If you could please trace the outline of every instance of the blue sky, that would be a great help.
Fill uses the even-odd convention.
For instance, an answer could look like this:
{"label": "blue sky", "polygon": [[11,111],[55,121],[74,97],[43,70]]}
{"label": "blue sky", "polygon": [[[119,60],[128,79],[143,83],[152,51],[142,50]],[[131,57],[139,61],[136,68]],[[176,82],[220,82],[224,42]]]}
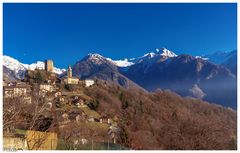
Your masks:
{"label": "blue sky", "polygon": [[98,53],[113,59],[118,59],[142,56],[144,54],[157,48],[165,47],[173,51],[177,54],[187,53],[193,55],[200,55],[220,50],[225,51],[229,51],[237,49],[237,4],[232,3],[224,4],[215,4],[211,3],[203,4],[198,3],[192,4],[183,3],[179,4],[162,3],[154,4],[71,4],[36,4],[19,3],[17,4],[11,3],[3,5],[3,54],[11,56],[25,63],[32,63],[40,60],[49,59],[53,59],[56,66],[63,68],[68,66],[68,64],[73,64],[89,53]]}

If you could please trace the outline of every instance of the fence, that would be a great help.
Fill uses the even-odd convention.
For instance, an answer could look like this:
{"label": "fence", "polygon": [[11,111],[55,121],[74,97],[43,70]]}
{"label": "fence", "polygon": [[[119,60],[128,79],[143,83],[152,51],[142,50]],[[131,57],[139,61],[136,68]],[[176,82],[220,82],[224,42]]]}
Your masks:
{"label": "fence", "polygon": [[128,149],[119,144],[115,144],[108,140],[100,141],[102,142],[96,141],[91,141],[91,140],[84,144],[80,142],[80,143],[75,144],[72,142],[67,143],[67,142],[61,139],[58,142],[57,150],[126,150]]}
{"label": "fence", "polygon": [[74,144],[74,142],[66,142],[65,140],[61,139],[48,139],[43,141],[40,139],[34,139],[28,140],[24,138],[4,137],[3,140],[3,146],[4,150],[8,151],[25,150],[126,150],[128,149],[119,144],[115,144],[113,143],[109,140],[104,140],[100,142],[98,141],[93,141],[89,140],[88,142],[84,143],[83,144],[80,140],[79,142]]}

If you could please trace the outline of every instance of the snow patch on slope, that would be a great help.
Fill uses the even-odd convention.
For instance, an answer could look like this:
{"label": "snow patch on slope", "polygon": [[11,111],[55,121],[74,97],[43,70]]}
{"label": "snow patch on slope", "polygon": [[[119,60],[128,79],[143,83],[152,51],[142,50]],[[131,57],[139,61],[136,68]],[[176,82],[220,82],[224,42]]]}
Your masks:
{"label": "snow patch on slope", "polygon": [[109,58],[105,58],[108,60],[114,63],[116,66],[121,67],[126,67],[130,66],[134,64],[133,62],[129,62],[128,59],[118,60],[113,60]]}
{"label": "snow patch on slope", "polygon": [[195,56],[195,58],[197,58],[205,60],[209,60],[209,58],[205,58],[201,56]]}

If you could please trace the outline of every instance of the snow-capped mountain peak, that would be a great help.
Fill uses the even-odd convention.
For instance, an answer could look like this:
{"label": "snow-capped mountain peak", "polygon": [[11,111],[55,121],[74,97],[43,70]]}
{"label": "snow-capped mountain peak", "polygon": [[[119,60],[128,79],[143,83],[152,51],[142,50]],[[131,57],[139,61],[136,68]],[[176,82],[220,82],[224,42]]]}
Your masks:
{"label": "snow-capped mountain peak", "polygon": [[4,55],[3,58],[3,66],[4,66],[11,70],[16,71],[22,70],[26,70],[26,67],[21,63],[17,60],[9,56]]}
{"label": "snow-capped mountain peak", "polygon": [[147,57],[152,58],[156,55],[155,54],[154,52],[150,52],[150,53],[143,54],[145,55],[142,57]]}
{"label": "snow-capped mountain peak", "polygon": [[172,57],[176,57],[177,55],[173,52],[165,48],[157,48],[156,51],[147,53],[140,57],[134,58],[126,58],[118,60],[114,60],[110,58],[107,58],[99,54],[95,53],[90,53],[82,60],[86,60],[86,59],[96,64],[101,64],[107,61],[113,64],[118,67],[128,67],[137,63],[143,61],[150,59],[153,59],[164,56],[165,57],[171,58]]}
{"label": "snow-capped mountain peak", "polygon": [[157,48],[156,50],[158,54],[161,54],[162,56],[171,57],[176,57],[177,55],[173,52],[165,48],[160,48],[162,49]]}
{"label": "snow-capped mountain peak", "polygon": [[29,70],[42,69],[44,69],[45,64],[43,63],[45,62],[37,61],[36,63],[28,64],[22,64],[23,66]]}
{"label": "snow-capped mountain peak", "polygon": [[[23,64],[26,69],[31,70],[40,69],[44,69],[45,67],[45,63],[41,61],[37,61],[36,63],[28,64]],[[66,71],[66,69],[62,69],[54,67],[54,68],[53,72],[57,74],[61,74]]]}
{"label": "snow-capped mountain peak", "polygon": [[86,58],[97,64],[100,64],[105,61],[105,62],[107,61],[119,67],[126,67],[131,65],[135,63],[132,62],[129,62],[128,59],[124,58],[126,59],[120,60],[113,60],[110,58],[106,58],[103,56],[99,54],[95,53],[92,53],[88,54]]}
{"label": "snow-capped mountain peak", "polygon": [[165,48],[160,48],[162,49],[157,48],[156,51],[157,52],[151,52],[144,54],[145,55],[141,57],[145,57],[152,58],[155,57],[157,55],[159,55],[167,57],[176,57],[177,55],[173,52]]}
{"label": "snow-capped mountain peak", "polygon": [[[155,59],[155,57],[157,57],[162,56],[171,58],[172,57],[176,57],[177,55],[173,52],[165,48],[160,48],[162,49],[157,48],[155,52],[151,52],[147,53],[140,57],[127,59],[127,58],[120,60],[113,60],[110,58],[106,58],[107,60],[111,62],[115,65],[119,67],[126,67],[136,64],[136,63],[150,59]],[[98,54],[89,54],[87,55],[92,57],[92,59],[100,58],[104,58],[104,57]]]}
{"label": "snow-capped mountain peak", "polygon": [[4,55],[2,60],[3,62],[3,66],[4,66],[8,69],[14,73],[14,74],[13,78],[17,78],[22,79],[24,77],[26,70],[27,70],[25,66],[17,60],[9,56]]}
{"label": "snow-capped mountain peak", "polygon": [[[16,77],[20,79],[23,79],[24,75],[27,70],[44,69],[45,64],[43,63],[45,62],[40,61],[35,62],[37,63],[27,64],[22,63],[15,59],[9,56],[5,55],[3,57],[3,66],[4,66],[15,73]],[[63,73],[63,72],[67,70],[63,69],[62,69],[54,67],[54,71],[52,72],[59,74]]]}
{"label": "snow-capped mountain peak", "polygon": [[105,58],[101,55],[96,53],[89,53],[88,56],[90,58]]}
{"label": "snow-capped mountain peak", "polygon": [[89,54],[84,58],[81,60],[87,60],[93,62],[91,63],[99,64],[97,65],[107,62],[111,62],[113,65],[114,63],[113,64],[112,62],[103,56],[99,54],[95,53],[91,53]]}

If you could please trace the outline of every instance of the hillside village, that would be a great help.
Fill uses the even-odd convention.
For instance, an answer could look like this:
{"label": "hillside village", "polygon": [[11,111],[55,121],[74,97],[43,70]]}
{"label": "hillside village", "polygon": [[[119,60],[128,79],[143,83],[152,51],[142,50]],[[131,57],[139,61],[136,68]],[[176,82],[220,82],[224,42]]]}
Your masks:
{"label": "hillside village", "polygon": [[13,82],[5,82],[3,89],[3,128],[4,140],[3,145],[5,151],[14,150],[89,150],[134,149],[162,149],[166,150],[187,149],[236,149],[237,145],[237,114],[235,110],[206,102],[198,99],[187,97],[182,97],[171,91],[158,89],[152,93],[133,86],[128,88],[124,88],[113,82],[100,79],[81,79],[73,74],[71,66],[69,66],[66,75],[59,76],[53,72],[53,61],[46,60],[44,69],[27,70],[23,79]]}
{"label": "hillside village", "polygon": [[53,60],[45,60],[45,70],[28,70],[24,79],[20,81],[6,83],[3,88],[4,110],[4,146],[5,150],[11,149],[24,150],[38,150],[45,149],[50,150],[63,149],[104,149],[102,148],[108,149],[116,145],[119,129],[116,116],[111,116],[107,113],[98,113],[96,110],[99,104],[98,99],[93,99],[84,93],[85,90],[90,90],[97,84],[97,80],[85,79],[87,80],[82,80],[77,77],[72,75],[72,71],[71,66],[68,66],[67,75],[60,78],[53,71]]}
{"label": "hillside village", "polygon": [[53,68],[53,61],[46,60],[44,69],[27,70],[23,79],[13,82],[5,82],[3,89],[3,133],[4,137],[3,145],[5,151],[26,150],[88,150],[133,149],[152,149],[177,150],[188,149],[193,150],[206,149],[210,150],[223,149],[236,149],[237,145],[237,114],[235,110],[206,102],[198,99],[187,97],[182,97],[171,91],[159,89],[153,92],[147,92],[139,88],[134,87],[124,88],[113,82],[100,79],[90,80],[89,79],[83,80],[73,75],[70,65],[65,75],[59,77],[58,75],[52,72]]}

